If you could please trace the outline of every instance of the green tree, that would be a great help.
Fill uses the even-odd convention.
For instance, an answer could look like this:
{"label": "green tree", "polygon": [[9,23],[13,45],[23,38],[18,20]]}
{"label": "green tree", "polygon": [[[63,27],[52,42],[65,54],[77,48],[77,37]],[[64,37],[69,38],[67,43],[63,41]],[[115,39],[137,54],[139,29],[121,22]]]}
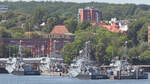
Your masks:
{"label": "green tree", "polygon": [[[143,39],[144,38],[146,40],[145,35],[143,36],[142,35],[147,32],[145,31],[145,29],[143,29],[141,30],[141,29],[146,22],[149,21],[146,18],[139,18],[139,19],[137,19],[138,20],[133,22],[129,25],[129,29],[127,34],[129,39],[132,40],[134,44],[137,45],[139,43],[139,40],[138,40],[138,34],[139,32],[137,32],[141,30],[142,32],[140,32],[140,34],[139,34],[139,39]],[[141,33],[144,32],[144,33]],[[146,28],[144,27],[144,28]]]}
{"label": "green tree", "polygon": [[46,12],[45,9],[41,8],[38,8],[34,10],[32,14],[32,20],[33,24],[38,25],[42,23],[43,16],[44,16]]}
{"label": "green tree", "polygon": [[150,50],[145,50],[142,54],[141,52],[140,59],[142,64],[150,64]]}
{"label": "green tree", "polygon": [[24,33],[16,32],[12,35],[12,38],[16,38],[14,39],[21,38],[25,38],[25,37]]}
{"label": "green tree", "polygon": [[77,27],[77,30],[84,30],[90,27],[91,27],[91,26],[90,22],[81,22],[83,23],[79,23]]}
{"label": "green tree", "polygon": [[9,31],[4,28],[4,27],[0,27],[0,38],[10,38],[11,36],[12,35],[8,32]]}
{"label": "green tree", "polygon": [[6,50],[8,50],[7,46],[3,43],[0,43],[0,58],[7,58],[8,57],[7,53],[8,51]]}
{"label": "green tree", "polygon": [[74,33],[76,30],[78,23],[76,19],[75,18],[71,18],[69,19],[64,21],[65,26],[68,28],[69,32]]}
{"label": "green tree", "polygon": [[24,57],[27,58],[28,58],[32,56],[31,50],[28,48],[24,48],[23,51]]}

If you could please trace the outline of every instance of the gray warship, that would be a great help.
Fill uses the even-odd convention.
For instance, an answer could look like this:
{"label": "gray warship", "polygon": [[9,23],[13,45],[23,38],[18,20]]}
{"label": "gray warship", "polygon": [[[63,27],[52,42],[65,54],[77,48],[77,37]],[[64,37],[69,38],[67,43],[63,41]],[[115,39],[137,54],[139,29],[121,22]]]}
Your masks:
{"label": "gray warship", "polygon": [[40,75],[40,70],[33,70],[32,65],[28,64],[26,64],[23,58],[21,57],[23,57],[22,53],[22,49],[21,42],[23,41],[20,40],[19,50],[18,53],[18,57],[15,57],[11,58],[11,57],[7,60],[5,69],[7,70],[9,74],[18,75]]}
{"label": "gray warship", "polygon": [[99,66],[96,65],[95,61],[91,60],[90,57],[91,50],[90,47],[90,41],[87,41],[85,44],[85,48],[79,52],[80,54],[80,56],[78,58],[74,59],[72,63],[71,64],[69,71],[69,73],[72,78],[85,79],[108,79],[108,76],[106,74],[102,74]]}

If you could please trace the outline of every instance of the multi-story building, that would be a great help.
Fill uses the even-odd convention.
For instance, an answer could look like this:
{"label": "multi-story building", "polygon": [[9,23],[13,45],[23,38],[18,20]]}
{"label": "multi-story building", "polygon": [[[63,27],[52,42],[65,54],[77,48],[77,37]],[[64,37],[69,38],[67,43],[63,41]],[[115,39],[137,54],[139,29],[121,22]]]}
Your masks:
{"label": "multi-story building", "polygon": [[[68,32],[67,28],[64,26],[55,26],[51,33],[50,32],[49,38],[45,38],[33,39],[18,39],[6,38],[2,38],[0,39],[0,43],[7,44],[5,45],[15,46],[20,44],[20,40],[21,42],[21,44],[23,48],[27,48],[31,50],[33,57],[38,57],[50,55],[60,56],[58,57],[62,56],[61,53],[61,51],[65,44],[72,42],[74,39],[74,35]],[[13,53],[16,54],[18,53]]]}
{"label": "multi-story building", "polygon": [[[50,40],[50,38],[46,38],[36,39],[16,39],[8,38],[4,38],[2,39],[1,37],[0,42],[1,44],[3,41],[3,44],[13,46],[11,47],[16,46],[17,49],[18,47],[17,46],[21,44],[22,47],[23,49],[26,48],[30,49],[32,53],[33,57],[39,57],[49,55],[50,51],[49,50],[50,46],[49,48]],[[17,55],[17,53],[10,53],[13,54]],[[20,42],[21,40],[21,43]]]}
{"label": "multi-story building", "polygon": [[50,34],[51,41],[50,48],[50,54],[52,55],[56,55],[54,56],[58,55],[58,56],[62,53],[60,53],[65,44],[73,42],[74,38],[74,36],[71,32],[70,34],[66,27],[62,25],[58,25],[57,27],[56,25]]}
{"label": "multi-story building", "polygon": [[0,5],[0,13],[3,13],[8,12],[8,6],[6,5]]}
{"label": "multi-story building", "polygon": [[88,7],[88,8],[83,9],[79,9],[78,12],[78,21],[81,22],[87,21],[94,22],[100,22],[102,19],[102,12],[98,10],[94,9]]}

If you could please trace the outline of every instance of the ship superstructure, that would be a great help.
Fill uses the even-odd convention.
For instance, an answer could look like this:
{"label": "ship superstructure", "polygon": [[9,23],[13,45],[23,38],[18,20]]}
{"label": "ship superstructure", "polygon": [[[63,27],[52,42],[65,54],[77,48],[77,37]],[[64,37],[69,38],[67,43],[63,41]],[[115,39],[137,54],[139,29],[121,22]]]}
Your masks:
{"label": "ship superstructure", "polygon": [[24,58],[23,60],[22,49],[21,42],[22,42],[20,39],[20,43],[18,52],[18,56],[16,57],[11,58],[11,57],[7,60],[6,65],[6,67],[5,67],[7,71],[11,74],[18,75],[40,75],[40,71],[38,70],[32,70],[32,65],[28,64],[26,64]]}
{"label": "ship superstructure", "polygon": [[72,64],[71,65],[69,72],[70,76],[74,78],[85,79],[106,79],[108,78],[107,75],[104,75],[100,74],[100,70],[101,71],[99,67],[95,65],[97,64],[96,63],[90,59],[90,51],[91,53],[90,46],[90,41],[88,41],[85,43],[85,47],[84,49],[80,51],[80,57],[76,59],[74,59]]}

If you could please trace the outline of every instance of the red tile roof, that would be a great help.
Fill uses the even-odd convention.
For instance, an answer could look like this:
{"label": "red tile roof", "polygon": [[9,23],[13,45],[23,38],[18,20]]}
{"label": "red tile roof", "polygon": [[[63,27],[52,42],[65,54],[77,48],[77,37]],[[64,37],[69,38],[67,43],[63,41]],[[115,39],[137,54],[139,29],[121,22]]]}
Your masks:
{"label": "red tile roof", "polygon": [[64,33],[69,33],[69,32],[66,27],[62,25],[58,25],[57,27],[56,25],[50,33],[52,35],[56,34],[61,35],[66,34]]}
{"label": "red tile roof", "polygon": [[115,23],[113,23],[110,25],[108,25],[104,23],[91,23],[93,27],[94,26],[103,27],[107,28],[108,31],[113,32],[118,32],[122,33],[125,32],[119,29],[119,25]]}

